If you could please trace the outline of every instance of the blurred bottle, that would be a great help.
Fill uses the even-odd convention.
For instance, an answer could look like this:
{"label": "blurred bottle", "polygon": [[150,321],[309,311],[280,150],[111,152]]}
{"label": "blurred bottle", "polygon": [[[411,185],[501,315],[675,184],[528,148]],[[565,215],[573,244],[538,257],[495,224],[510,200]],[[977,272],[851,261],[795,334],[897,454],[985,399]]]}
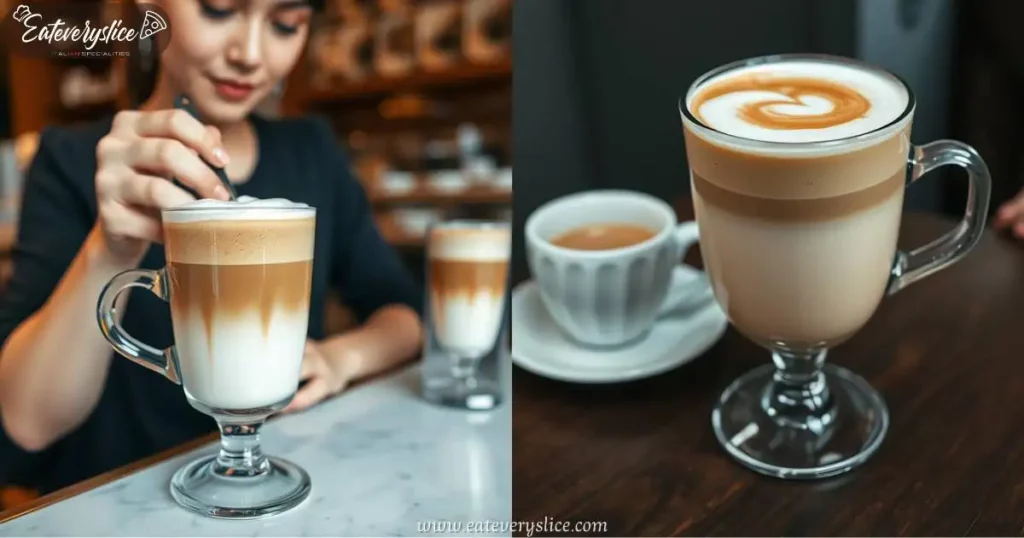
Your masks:
{"label": "blurred bottle", "polygon": [[484,143],[482,135],[478,127],[470,123],[465,123],[458,127],[457,136],[460,158],[460,165],[463,175],[470,181],[476,183],[490,183],[496,168],[495,160],[484,152]]}

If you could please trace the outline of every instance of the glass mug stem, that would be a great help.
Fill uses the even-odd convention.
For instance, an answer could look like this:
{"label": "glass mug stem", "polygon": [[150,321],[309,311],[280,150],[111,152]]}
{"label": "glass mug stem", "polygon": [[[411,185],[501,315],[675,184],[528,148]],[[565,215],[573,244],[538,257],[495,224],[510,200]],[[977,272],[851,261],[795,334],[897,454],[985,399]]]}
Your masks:
{"label": "glass mug stem", "polygon": [[[897,251],[886,293],[892,295],[912,284],[953,264],[969,252],[982,237],[990,197],[991,181],[987,166],[973,148],[961,142],[943,140],[912,148],[908,165],[907,185],[911,185],[930,171],[942,166],[951,165],[964,168],[968,175],[967,202],[963,218],[954,229],[928,244],[908,252]],[[796,352],[773,347],[772,356],[776,369],[763,401],[764,411],[781,425],[789,426],[823,435],[834,422],[836,409],[822,369],[825,364],[827,349]]]}
{"label": "glass mug stem", "polygon": [[240,424],[218,421],[220,433],[220,450],[212,469],[214,474],[224,477],[253,477],[265,474],[270,471],[269,461],[262,451],[259,432],[264,422],[260,421]]}
{"label": "glass mug stem", "polygon": [[152,371],[160,374],[177,384],[181,384],[180,370],[175,355],[173,347],[161,350],[137,340],[123,329],[117,317],[117,302],[120,295],[134,287],[146,289],[164,301],[168,300],[167,291],[162,284],[166,277],[165,271],[135,269],[122,272],[117,275],[105,286],[100,295],[97,308],[97,319],[103,334],[111,345],[119,354]]}
{"label": "glass mug stem", "polygon": [[768,415],[779,424],[783,426],[807,430],[815,434],[822,434],[835,420],[836,406],[821,368],[825,365],[827,350],[822,349],[817,351],[803,352],[772,350],[772,358],[776,369],[765,397],[764,407]]}
{"label": "glass mug stem", "polygon": [[461,354],[451,354],[452,368],[452,375],[457,378],[463,380],[471,379],[475,373],[477,363],[477,359],[473,357],[468,357]]}

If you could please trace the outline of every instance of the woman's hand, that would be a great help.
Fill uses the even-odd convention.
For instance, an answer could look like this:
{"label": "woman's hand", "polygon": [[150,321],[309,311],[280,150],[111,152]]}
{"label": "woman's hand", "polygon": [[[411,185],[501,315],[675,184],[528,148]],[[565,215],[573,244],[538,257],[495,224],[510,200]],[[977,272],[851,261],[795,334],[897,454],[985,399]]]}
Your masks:
{"label": "woman's hand", "polygon": [[349,369],[345,363],[345,357],[338,357],[332,360],[323,351],[320,344],[311,340],[307,340],[299,379],[308,382],[301,387],[287,407],[281,413],[286,413],[304,410],[340,392],[347,386],[350,379]]}
{"label": "woman's hand", "polygon": [[996,214],[993,223],[993,227],[998,230],[1007,230],[1019,239],[1024,239],[1024,188],[1016,196],[1002,205]]}
{"label": "woman's hand", "polygon": [[152,242],[159,242],[163,239],[159,210],[191,202],[195,197],[171,182],[174,177],[203,197],[226,200],[230,197],[213,171],[199,157],[219,166],[228,164],[218,129],[204,125],[183,110],[161,110],[157,111],[123,111],[115,117],[111,131],[97,144],[97,169],[95,180],[98,208],[98,223],[108,251],[119,259],[138,262]]}
{"label": "woman's hand", "polygon": [[319,342],[307,341],[300,379],[307,381],[283,412],[290,412],[305,409],[339,393],[351,383],[393,368],[413,358],[420,352],[422,329],[417,313],[407,306],[391,305],[379,309],[360,327]]}

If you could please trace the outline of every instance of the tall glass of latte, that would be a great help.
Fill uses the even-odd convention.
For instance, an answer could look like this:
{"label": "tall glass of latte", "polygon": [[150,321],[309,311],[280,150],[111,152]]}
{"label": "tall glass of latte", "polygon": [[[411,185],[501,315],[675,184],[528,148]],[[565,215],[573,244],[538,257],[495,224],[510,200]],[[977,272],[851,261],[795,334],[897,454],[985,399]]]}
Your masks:
{"label": "tall glass of latte", "polygon": [[509,225],[505,222],[470,220],[453,220],[432,225],[427,235],[427,311],[428,343],[438,348],[448,357],[450,368],[449,375],[442,377],[443,384],[430,389],[427,398],[444,405],[460,408],[480,410],[493,408],[500,402],[501,394],[497,383],[477,377],[476,372],[482,358],[493,350],[498,343],[506,312],[511,238]]}
{"label": "tall glass of latte", "polygon": [[[725,390],[713,411],[712,422],[718,440],[740,463],[765,474],[787,478],[813,478],[837,475],[862,463],[879,448],[890,421],[881,394],[853,372],[825,362],[827,350],[848,340],[867,323],[883,298],[955,262],[968,253],[981,237],[990,197],[990,179],[985,163],[969,145],[948,140],[915,147],[909,142],[916,98],[906,83],[893,73],[848,59],[815,55],[783,55],[741,61],[712,70],[695,81],[679,102],[702,254],[716,297],[737,331],[769,350],[773,361],[742,376]],[[970,188],[963,220],[950,233],[915,251],[896,250],[905,189],[934,168],[951,164],[966,169]]]}
{"label": "tall glass of latte", "polygon": [[[219,453],[186,464],[171,480],[171,494],[184,507],[206,515],[225,518],[253,518],[282,512],[300,504],[310,493],[311,483],[307,472],[291,462],[262,454],[259,434],[261,426],[269,416],[285,408],[297,390],[307,334],[315,228],[315,208],[283,200],[257,200],[244,197],[236,202],[201,201],[162,211],[166,266],[158,271],[139,269],[118,274],[102,292],[97,312],[100,329],[118,353],[182,385],[189,404],[217,420],[222,438]],[[118,296],[134,286],[147,289],[170,304],[175,345],[163,351],[129,336],[117,321],[116,304]]]}

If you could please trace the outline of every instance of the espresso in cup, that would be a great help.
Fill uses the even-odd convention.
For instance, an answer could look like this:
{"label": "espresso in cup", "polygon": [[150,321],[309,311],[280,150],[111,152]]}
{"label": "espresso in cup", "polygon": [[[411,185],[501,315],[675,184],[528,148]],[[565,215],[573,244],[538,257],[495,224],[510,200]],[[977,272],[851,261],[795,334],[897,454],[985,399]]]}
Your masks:
{"label": "espresso in cup", "polygon": [[315,223],[314,213],[290,210],[296,204],[283,200],[260,200],[245,204],[246,210],[238,210],[236,202],[201,201],[191,205],[197,210],[164,213],[166,268],[175,343],[183,385],[190,397],[210,407],[233,410],[269,406],[290,399],[296,390],[307,333],[314,243]]}
{"label": "espresso in cup", "polygon": [[669,295],[673,271],[689,248],[699,239],[696,222],[678,223],[674,212],[668,204],[650,195],[630,191],[608,190],[586,192],[560,198],[546,204],[531,214],[526,224],[527,259],[533,276],[539,285],[541,300],[559,327],[573,340],[589,346],[615,346],[637,341],[651,330],[659,317],[672,309],[676,300],[686,299],[686,295]]}
{"label": "espresso in cup", "polygon": [[572,229],[550,240],[552,244],[564,248],[582,250],[605,250],[623,248],[638,244],[651,239],[657,234],[658,230],[639,225],[624,223],[599,223]]}

